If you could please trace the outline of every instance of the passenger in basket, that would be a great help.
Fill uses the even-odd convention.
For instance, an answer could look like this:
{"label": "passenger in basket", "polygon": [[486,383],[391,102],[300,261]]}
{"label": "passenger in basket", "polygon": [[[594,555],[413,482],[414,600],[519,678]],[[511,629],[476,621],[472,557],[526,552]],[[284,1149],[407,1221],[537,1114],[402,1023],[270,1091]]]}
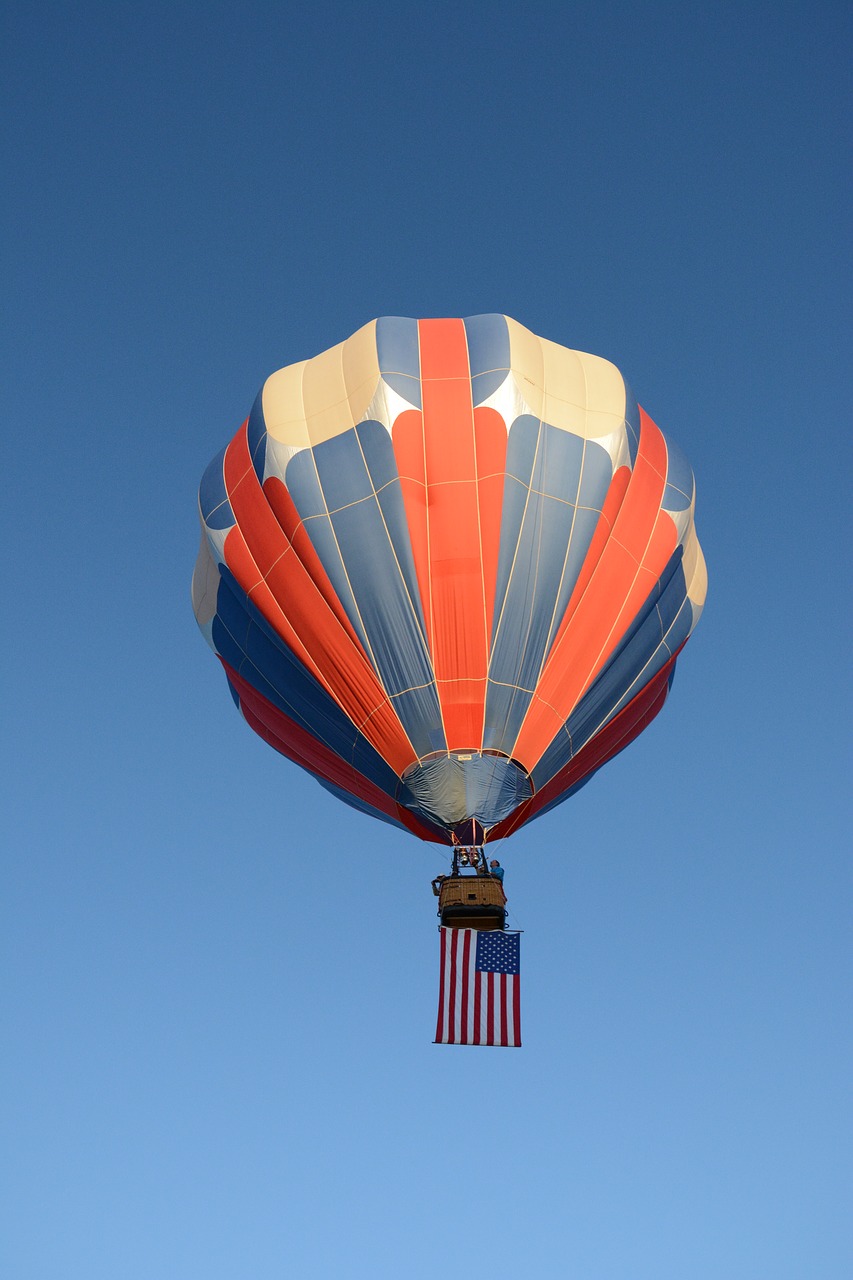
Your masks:
{"label": "passenger in basket", "polygon": [[489,865],[490,867],[490,874],[497,879],[503,884],[504,876],[504,870],[497,859],[493,859]]}

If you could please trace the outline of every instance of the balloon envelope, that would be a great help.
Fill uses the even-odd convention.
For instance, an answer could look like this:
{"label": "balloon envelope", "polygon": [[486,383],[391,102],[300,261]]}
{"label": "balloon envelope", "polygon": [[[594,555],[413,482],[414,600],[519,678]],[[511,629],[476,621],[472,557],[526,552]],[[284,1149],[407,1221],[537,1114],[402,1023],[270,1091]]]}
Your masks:
{"label": "balloon envelope", "polygon": [[542,340],[506,316],[485,315],[464,319],[381,318],[318,357],[282,369],[267,379],[246,422],[208,468],[200,487],[201,547],[192,585],[197,623],[224,667],[236,704],[254,731],[350,805],[431,841],[500,839],[572,794],[654,718],[668,694],[676,659],[701,613],[707,575],[694,527],[694,475],[683,456],[636,403],[620,372],[606,360]]}

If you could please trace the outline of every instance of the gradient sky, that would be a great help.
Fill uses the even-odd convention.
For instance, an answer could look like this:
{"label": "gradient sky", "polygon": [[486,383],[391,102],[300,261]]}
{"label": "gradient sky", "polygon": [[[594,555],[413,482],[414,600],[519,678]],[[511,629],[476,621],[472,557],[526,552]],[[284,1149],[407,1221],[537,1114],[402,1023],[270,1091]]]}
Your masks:
{"label": "gradient sky", "polygon": [[[846,1280],[853,1271],[851,1148],[849,642],[850,451],[849,208],[849,7],[840,3],[351,5],[51,3],[4,5],[2,47],[6,389],[4,851],[2,902],[3,1117],[0,1270],[12,1280],[250,1280],[515,1274],[553,1280]],[[205,465],[241,423],[268,373],[334,345],[375,315],[452,316],[505,311],[542,336],[613,359],[650,415],[683,447],[698,477],[697,524],[711,574],[707,611],[681,659],[671,699],[652,727],[575,798],[501,846],[514,927],[523,928],[523,1050],[433,1047],[439,954],[429,879],[444,867],[440,852],[346,809],[245,727],[192,620],[188,588],[198,540],[196,488]]]}

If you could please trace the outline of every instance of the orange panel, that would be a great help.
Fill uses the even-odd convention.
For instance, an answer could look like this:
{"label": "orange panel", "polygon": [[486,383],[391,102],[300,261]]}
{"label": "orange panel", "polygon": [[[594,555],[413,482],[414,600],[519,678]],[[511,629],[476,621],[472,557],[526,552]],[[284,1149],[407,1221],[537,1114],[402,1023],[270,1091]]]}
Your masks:
{"label": "orange panel", "polygon": [[588,586],[610,536],[630,481],[632,471],[627,467],[620,467],[613,476],[588,552],[569,601],[566,612],[555,636],[555,643],[559,642]]}
{"label": "orange panel", "polygon": [[265,479],[263,486],[263,491],[270,508],[292,549],[289,554],[295,554],[340,622],[355,639],[355,633],[325,571],[285,484],[276,476]]}
{"label": "orange panel", "polygon": [[[342,625],[302,563],[292,554],[286,554],[290,545],[268,505],[249,458],[245,431],[239,432],[226,451],[224,469],[226,488],[239,528],[244,535],[251,563],[233,569],[240,584],[296,653],[310,655],[310,668],[335,700],[396,772],[400,773],[417,758],[375,674],[348,624]],[[259,570],[263,565],[276,590],[275,597],[266,581],[259,581]],[[297,649],[289,637],[299,634],[302,644]],[[288,625],[282,630],[281,619]]]}
{"label": "orange panel", "polygon": [[642,566],[620,612],[615,625],[615,631],[621,637],[629,628],[634,619],[658,581],[661,573],[675,550],[677,543],[677,530],[671,516],[666,512],[660,510],[645,554]]}
{"label": "orange panel", "polygon": [[239,528],[234,526],[227,535],[224,546],[225,561],[237,581],[266,619],[292,651],[325,687],[322,675],[302,641],[264,582]]}
{"label": "orange panel", "polygon": [[[393,443],[416,569],[430,652],[436,651],[433,641],[433,612],[430,607],[430,530],[435,531],[437,504],[443,501],[441,490],[430,488],[428,503],[423,417],[420,412],[414,410],[401,413],[393,426]],[[480,527],[478,533],[482,546],[482,581],[485,600],[486,635],[491,634],[498,561],[507,447],[507,431],[502,417],[489,407],[473,410],[475,437],[476,506],[479,512]],[[454,533],[450,557],[455,547],[461,525],[455,523],[461,509],[459,493],[472,491],[449,482],[446,497],[449,508],[440,525],[446,524]]]}
{"label": "orange panel", "polygon": [[[419,321],[423,408],[429,566],[428,631],[448,745],[451,750],[481,745],[487,662],[487,610],[484,591],[474,419],[465,328],[461,320]],[[476,547],[476,555],[460,555],[461,548]]]}
{"label": "orange panel", "polygon": [[468,380],[470,374],[464,325],[463,320],[456,318],[418,320],[421,381],[454,378]]}

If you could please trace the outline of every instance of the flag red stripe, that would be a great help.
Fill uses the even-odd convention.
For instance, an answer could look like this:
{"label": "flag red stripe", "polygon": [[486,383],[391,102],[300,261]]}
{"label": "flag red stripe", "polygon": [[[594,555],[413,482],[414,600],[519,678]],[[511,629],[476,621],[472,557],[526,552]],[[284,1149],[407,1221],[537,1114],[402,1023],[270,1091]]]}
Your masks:
{"label": "flag red stripe", "polygon": [[486,974],[487,990],[487,1042],[492,1045],[494,1037],[494,974],[490,972]]}
{"label": "flag red stripe", "polygon": [[439,1043],[443,1042],[446,970],[446,959],[447,945],[446,934],[442,930],[441,942],[439,1002],[435,1042]]}
{"label": "flag red stripe", "polygon": [[504,972],[499,975],[500,987],[500,1039],[499,1043],[503,1046],[507,1046],[509,1041],[508,1035],[507,976]]}
{"label": "flag red stripe", "polygon": [[464,930],[462,962],[461,987],[460,1037],[460,1043],[468,1044],[468,1013],[470,957],[472,930]]}
{"label": "flag red stripe", "polygon": [[474,991],[474,1036],[473,1043],[478,1045],[483,1043],[481,1032],[482,998],[482,974],[475,974]]}
{"label": "flag red stripe", "polygon": [[457,980],[456,965],[457,939],[458,930],[450,930],[450,958],[449,996],[447,1042],[456,1043],[456,984]]}
{"label": "flag red stripe", "polygon": [[513,1010],[514,1036],[513,1045],[521,1047],[520,1015],[520,982],[519,975],[516,975],[513,982]]}

